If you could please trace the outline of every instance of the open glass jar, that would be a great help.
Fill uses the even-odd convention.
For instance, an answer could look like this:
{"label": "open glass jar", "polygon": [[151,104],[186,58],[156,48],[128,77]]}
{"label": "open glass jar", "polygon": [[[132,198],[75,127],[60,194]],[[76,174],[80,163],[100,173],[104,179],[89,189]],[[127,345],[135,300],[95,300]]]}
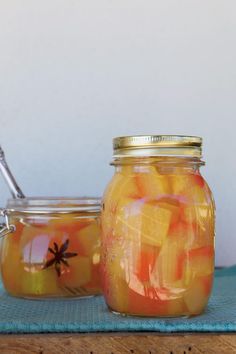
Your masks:
{"label": "open glass jar", "polygon": [[138,136],[118,138],[114,139],[114,159],[115,173],[104,194],[103,200],[101,221],[102,227],[102,274],[104,294],[108,306],[113,312],[130,315],[167,317],[200,314],[204,309],[208,301],[212,287],[214,267],[214,247],[215,213],[213,197],[206,182],[200,173],[199,167],[204,164],[201,160],[201,138],[195,137],[173,136]]}
{"label": "open glass jar", "polygon": [[2,212],[6,220],[1,252],[1,268],[3,283],[7,291],[14,296],[30,298],[71,297],[81,297],[101,294],[100,279],[100,227],[99,223],[100,211],[100,199],[94,198],[26,198],[24,199],[12,199],[8,201],[6,208]]}

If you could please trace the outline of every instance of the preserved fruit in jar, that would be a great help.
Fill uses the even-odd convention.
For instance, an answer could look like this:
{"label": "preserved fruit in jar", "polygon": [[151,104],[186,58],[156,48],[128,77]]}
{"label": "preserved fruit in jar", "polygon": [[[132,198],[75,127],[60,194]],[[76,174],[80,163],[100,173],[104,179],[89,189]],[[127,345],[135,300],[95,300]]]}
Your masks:
{"label": "preserved fruit in jar", "polygon": [[167,317],[200,314],[204,309],[208,301],[212,286],[214,270],[214,233],[215,226],[214,203],[211,192],[206,182],[200,173],[199,168],[203,163],[200,159],[200,153],[201,139],[196,137],[162,136],[152,136],[146,137],[140,137],[117,138],[114,142],[114,163],[116,171],[104,194],[101,219],[102,223],[102,274],[104,295],[108,306],[112,311],[130,315]]}
{"label": "preserved fruit in jar", "polygon": [[100,200],[84,198],[78,199],[72,198],[68,199],[58,198],[44,199],[26,198],[18,200],[9,200],[7,207],[7,213],[11,224],[15,226],[15,231],[4,237],[1,253],[1,267],[3,283],[7,291],[14,296],[33,298],[66,297],[81,297],[101,294],[100,273],[100,205]]}

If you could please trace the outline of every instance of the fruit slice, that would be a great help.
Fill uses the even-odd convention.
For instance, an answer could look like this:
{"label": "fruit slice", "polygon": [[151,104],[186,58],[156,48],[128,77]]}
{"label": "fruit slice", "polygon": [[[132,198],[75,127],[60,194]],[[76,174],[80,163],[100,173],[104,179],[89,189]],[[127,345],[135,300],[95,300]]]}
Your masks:
{"label": "fruit slice", "polygon": [[141,224],[142,242],[155,246],[160,246],[163,242],[167,235],[171,219],[171,212],[167,209],[146,204],[142,207],[142,214],[140,215],[141,219]]}
{"label": "fruit slice", "polygon": [[91,277],[91,264],[89,258],[87,257],[76,256],[68,260],[69,267],[66,267],[66,266],[62,268],[61,276],[57,278],[58,280],[58,285],[59,283],[62,288],[64,287],[68,287],[73,289],[72,290],[84,285],[90,281]]}
{"label": "fruit slice", "polygon": [[168,233],[168,238],[178,243],[178,247],[183,250],[187,250],[190,248],[194,241],[196,233],[196,228],[195,224],[183,222],[182,220],[181,220],[176,223],[171,224],[171,226]]}
{"label": "fruit slice", "polygon": [[132,246],[127,240],[109,234],[109,237],[107,237],[103,246],[103,254],[101,265],[101,274],[103,286],[103,290],[106,301],[108,305],[112,310],[123,313],[126,313],[128,309],[127,307],[128,299],[128,287],[126,279],[133,272],[132,267],[132,259],[129,255],[131,251],[132,254]]}
{"label": "fruit slice", "polygon": [[185,269],[186,255],[184,250],[178,240],[168,237],[165,241],[161,249],[157,262],[155,266],[155,271],[159,276],[159,281],[162,286],[168,288],[173,288],[177,287],[179,288],[184,287],[184,275]]}
{"label": "fruit slice", "polygon": [[105,293],[106,300],[108,305],[110,309],[116,312],[127,314],[128,310],[128,300],[129,302],[128,295],[128,285],[126,281],[124,279],[114,275],[115,276],[110,276],[107,280],[107,285]]}
{"label": "fruit slice", "polygon": [[[100,230],[99,226],[97,222],[92,222],[82,229],[75,234],[74,237],[78,243],[80,245],[76,246],[78,250],[79,255],[84,256],[92,256],[96,252],[100,252]],[[71,244],[75,243],[76,242],[71,239]]]}
{"label": "fruit slice", "polygon": [[136,273],[136,274],[140,281],[145,282],[149,282],[152,275],[152,273],[160,251],[160,247],[151,246],[144,244],[142,244],[140,254],[137,262]]}
{"label": "fruit slice", "polygon": [[152,199],[159,198],[170,193],[170,190],[169,181],[167,177],[163,175],[159,175],[156,170],[155,167],[150,167],[148,168],[152,170],[147,173],[136,173],[135,177],[134,177],[136,184],[137,185],[139,194],[141,198],[150,198]]}
{"label": "fruit slice", "polygon": [[88,283],[87,282],[84,286],[88,291],[91,294],[97,294],[101,293],[101,277],[100,268],[100,264],[95,264],[97,265],[92,264],[94,265],[91,265],[91,278]]}
{"label": "fruit slice", "polygon": [[199,200],[201,200],[205,201],[205,193],[204,189],[205,183],[203,177],[198,174],[175,174],[169,176],[169,181],[173,195],[180,195],[185,196],[191,199],[192,199],[193,195],[193,189],[195,189],[194,194],[199,197]]}
{"label": "fruit slice", "polygon": [[104,195],[105,195],[106,204],[105,205],[105,211],[107,208],[109,209],[110,202],[118,202],[121,198],[125,197],[129,197],[138,196],[138,189],[135,183],[135,180],[133,176],[124,176],[123,174],[117,173],[113,178],[106,190]]}
{"label": "fruit slice", "polygon": [[131,244],[131,242],[127,240],[123,240],[120,238],[112,237],[111,244],[107,247],[106,251],[106,264],[107,270],[110,276],[118,276],[124,279],[131,273],[133,272],[133,266],[134,258],[136,257],[135,252],[135,245]]}
{"label": "fruit slice", "polygon": [[167,299],[160,299],[160,295],[165,297],[163,298],[168,298],[168,291],[165,295],[165,289],[157,289],[153,287],[145,287],[143,294],[138,293],[129,288],[128,296],[129,300],[128,307],[128,313],[130,314],[144,316],[166,316],[168,312],[168,303]]}
{"label": "fruit slice", "polygon": [[168,210],[171,214],[170,226],[171,228],[171,225],[175,225],[181,220],[182,210],[183,207],[181,202],[178,197],[173,196],[169,195],[158,199],[156,200],[152,200],[148,201],[148,204],[153,205],[160,208]]}
{"label": "fruit slice", "polygon": [[206,276],[199,277],[199,280],[201,280],[203,285],[204,292],[206,296],[210,296],[212,290],[214,278],[214,274],[212,274],[214,273],[210,274]]}
{"label": "fruit slice", "polygon": [[129,198],[122,198],[119,202],[117,206],[116,210],[113,216],[113,228],[111,234],[113,234],[116,236],[124,238],[129,240],[133,240],[133,235],[137,241],[140,237],[140,231],[134,236],[132,230],[138,225],[131,225],[131,229],[130,226],[130,219],[132,223],[133,218],[138,216],[141,212],[143,204],[143,201],[135,199]]}
{"label": "fruit slice", "polygon": [[22,273],[21,280],[21,291],[20,295],[31,297],[43,296],[43,297],[60,295],[61,292],[57,284],[57,276],[55,271],[53,268],[43,269],[41,265],[40,266],[36,264],[31,263],[29,264],[24,264],[24,269]]}
{"label": "fruit slice", "polygon": [[119,207],[120,210],[123,205],[123,200],[131,197],[129,196],[137,196],[138,192],[137,187],[133,178],[131,177],[127,177],[120,173],[117,173],[113,178],[111,182],[108,186],[105,192],[103,201],[102,206],[101,219],[102,237],[106,237],[108,235],[112,233],[114,225],[115,219],[114,218],[118,208],[118,203],[122,203]]}
{"label": "fruit slice", "polygon": [[195,315],[202,313],[208,301],[212,285],[213,278],[213,274],[208,276],[198,277],[194,279],[193,279],[192,283],[184,295],[184,300],[190,314]]}
{"label": "fruit slice", "polygon": [[214,209],[212,204],[205,205],[191,204],[183,208],[183,212],[181,216],[183,221],[187,223],[191,223],[195,225],[195,236],[192,244],[192,248],[196,248],[201,247],[206,245],[210,245],[214,244],[215,224]]}
{"label": "fruit slice", "polygon": [[117,232],[125,238],[131,240],[155,246],[160,246],[163,242],[167,235],[171,219],[171,213],[168,209],[146,203],[142,205],[137,205],[137,208],[133,208],[127,212],[124,211],[116,215],[116,225],[114,228],[114,232],[117,233]]}
{"label": "fruit slice", "polygon": [[21,290],[22,263],[21,262],[21,251],[19,247],[19,239],[18,235],[13,233],[6,236],[4,238],[1,251],[1,272],[3,283],[6,289],[10,294],[15,295],[20,294]]}
{"label": "fruit slice", "polygon": [[214,269],[214,250],[213,246],[207,246],[198,248],[189,251],[187,256],[188,258],[186,270],[189,278],[192,278],[198,276],[206,276],[213,273]]}

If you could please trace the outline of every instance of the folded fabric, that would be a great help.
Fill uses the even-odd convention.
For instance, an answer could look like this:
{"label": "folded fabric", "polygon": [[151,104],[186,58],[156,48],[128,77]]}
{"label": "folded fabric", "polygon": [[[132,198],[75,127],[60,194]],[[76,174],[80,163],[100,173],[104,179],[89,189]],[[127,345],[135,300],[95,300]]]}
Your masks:
{"label": "folded fabric", "polygon": [[113,314],[109,312],[101,296],[87,299],[69,300],[28,300],[15,298],[8,295],[1,285],[0,292],[0,333],[7,333],[73,332],[77,332],[143,331],[174,332],[188,332],[192,331],[201,332],[229,332],[236,331],[236,266],[230,268],[216,271],[213,293],[208,306],[204,314],[191,318],[160,319],[133,317],[125,317]]}

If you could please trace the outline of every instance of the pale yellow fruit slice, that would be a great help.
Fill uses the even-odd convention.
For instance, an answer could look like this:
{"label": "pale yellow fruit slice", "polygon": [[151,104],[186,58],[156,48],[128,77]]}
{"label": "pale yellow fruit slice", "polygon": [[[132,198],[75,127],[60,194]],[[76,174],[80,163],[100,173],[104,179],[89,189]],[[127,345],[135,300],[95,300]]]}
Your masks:
{"label": "pale yellow fruit slice", "polygon": [[207,246],[198,248],[189,251],[187,256],[186,271],[186,275],[187,279],[191,279],[198,276],[205,276],[211,274],[214,270],[214,247],[212,246]]}
{"label": "pale yellow fruit slice", "polygon": [[155,246],[160,246],[163,242],[167,235],[169,227],[172,214],[170,210],[146,203],[142,205],[138,204],[132,206],[134,207],[130,209],[129,208],[121,210],[121,212],[116,215],[116,224],[114,228],[114,232],[127,239],[130,239],[139,243],[144,243]]}
{"label": "pale yellow fruit slice", "polygon": [[200,278],[195,278],[192,282],[190,286],[186,291],[184,295],[184,301],[190,314],[196,315],[202,313],[208,301],[209,296],[210,295],[206,293],[206,290],[202,279]]}
{"label": "pale yellow fruit slice", "polygon": [[100,228],[98,223],[96,222],[92,222],[91,224],[86,227],[82,229],[73,236],[78,240],[79,245],[82,249],[83,254],[87,256],[91,256],[92,257],[96,252],[98,253],[100,249]]}
{"label": "pale yellow fruit slice", "polygon": [[160,285],[167,288],[184,288],[185,284],[184,283],[185,261],[185,253],[180,242],[174,238],[168,237],[161,248],[161,250],[155,266],[155,271],[159,278]]}
{"label": "pale yellow fruit slice", "polygon": [[38,266],[37,264],[28,264],[30,265],[25,264],[23,268],[24,268],[21,278],[21,287],[22,295],[32,297],[43,296],[43,297],[59,295],[61,292],[57,284],[57,276],[56,272],[54,268],[42,269],[42,265]]}
{"label": "pale yellow fruit slice", "polygon": [[159,175],[156,170],[155,167],[150,167],[151,171],[148,172],[150,173],[137,173],[135,177],[134,176],[136,183],[140,195],[149,199],[156,199],[169,194],[171,192],[168,178],[167,177],[163,175]]}

